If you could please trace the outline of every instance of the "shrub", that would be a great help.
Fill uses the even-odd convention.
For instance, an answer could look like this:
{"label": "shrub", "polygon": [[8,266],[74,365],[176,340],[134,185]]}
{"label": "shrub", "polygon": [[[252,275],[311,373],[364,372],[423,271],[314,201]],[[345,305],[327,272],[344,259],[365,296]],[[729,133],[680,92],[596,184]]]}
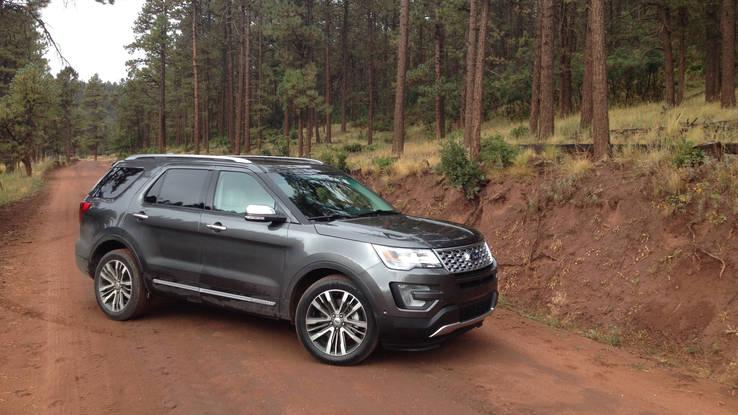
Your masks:
{"label": "shrub", "polygon": [[510,136],[514,139],[518,139],[529,136],[530,132],[528,127],[523,125],[519,125],[521,126],[514,127],[510,132]]}
{"label": "shrub", "polygon": [[364,147],[361,143],[357,143],[356,142],[352,143],[347,143],[342,146],[342,150],[345,152],[350,153],[354,153],[361,152],[364,148]]}
{"label": "shrub", "polygon": [[704,152],[700,149],[694,147],[694,143],[687,140],[682,140],[675,147],[673,159],[673,164],[677,167],[694,167],[703,164],[705,157]]}
{"label": "shrub", "polygon": [[442,144],[441,153],[441,159],[439,167],[440,172],[447,178],[452,186],[462,189],[469,200],[475,198],[480,189],[481,185],[485,178],[478,163],[469,159],[466,150],[458,140],[448,139]]}
{"label": "shrub", "polygon": [[396,160],[395,158],[391,157],[377,157],[373,159],[372,158],[372,162],[377,168],[381,173],[388,173],[390,169]]}
{"label": "shrub", "polygon": [[501,136],[497,135],[490,138],[486,138],[482,140],[480,158],[486,163],[498,168],[502,168],[509,167],[513,162],[518,152],[518,148],[507,143]]}
{"label": "shrub", "polygon": [[347,160],[348,154],[344,151],[334,151],[328,150],[321,153],[317,158],[326,164],[327,164],[337,168],[348,173],[349,169],[347,164]]}
{"label": "shrub", "polygon": [[275,136],[273,148],[275,153],[274,155],[281,156],[289,156],[289,147],[288,142],[286,137],[279,135],[281,136]]}

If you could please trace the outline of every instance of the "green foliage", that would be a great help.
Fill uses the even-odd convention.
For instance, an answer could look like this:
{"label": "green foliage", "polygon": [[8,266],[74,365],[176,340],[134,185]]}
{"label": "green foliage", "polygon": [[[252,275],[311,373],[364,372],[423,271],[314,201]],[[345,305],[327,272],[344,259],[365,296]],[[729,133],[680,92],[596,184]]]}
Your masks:
{"label": "green foliage", "polygon": [[674,149],[674,153],[672,161],[676,167],[694,167],[703,164],[705,158],[705,154],[701,149],[695,148],[694,143],[687,140],[683,140],[677,143]]}
{"label": "green foliage", "polygon": [[513,128],[510,132],[510,136],[514,139],[518,139],[526,137],[530,135],[530,131],[528,127],[524,125],[520,125],[518,126]]}
{"label": "green foliage", "polygon": [[342,146],[342,150],[348,153],[356,153],[361,152],[364,148],[363,144],[353,142],[355,143],[347,143]]}
{"label": "green foliage", "polygon": [[377,157],[372,160],[372,164],[377,167],[380,173],[385,174],[389,172],[392,166],[397,159],[393,157],[387,157],[381,156],[383,157]]}
{"label": "green foliage", "polygon": [[518,147],[509,144],[499,135],[482,139],[480,157],[482,161],[497,168],[502,168],[509,167],[513,162],[518,153]]}
{"label": "green foliage", "polygon": [[318,156],[318,159],[325,163],[345,172],[348,172],[349,170],[347,163],[348,153],[342,150],[326,150]]}
{"label": "green foliage", "polygon": [[456,139],[451,138],[442,143],[441,154],[441,159],[439,167],[440,172],[444,175],[452,186],[462,189],[465,195],[468,199],[472,199],[476,197],[485,178],[479,164],[468,157],[467,152],[463,145]]}

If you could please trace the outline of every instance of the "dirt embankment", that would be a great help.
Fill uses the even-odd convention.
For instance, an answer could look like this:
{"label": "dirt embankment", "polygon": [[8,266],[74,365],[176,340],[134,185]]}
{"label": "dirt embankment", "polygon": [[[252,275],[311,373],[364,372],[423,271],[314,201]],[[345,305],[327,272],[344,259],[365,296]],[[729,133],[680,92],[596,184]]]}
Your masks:
{"label": "dirt embankment", "polygon": [[562,183],[555,175],[541,174],[533,178],[498,176],[483,188],[477,201],[467,201],[461,192],[450,187],[442,177],[430,174],[391,182],[377,178],[364,179],[403,212],[465,223],[476,227],[485,234],[501,264],[501,288],[504,300],[523,313],[553,325],[569,326],[608,344],[634,346],[666,364],[688,361],[692,366],[729,384],[738,385],[738,277],[736,219],[734,215],[721,216],[718,220],[703,220],[693,224],[695,213],[688,207],[684,212],[667,214],[648,189],[653,186],[653,179],[613,163],[596,166],[574,183]]}

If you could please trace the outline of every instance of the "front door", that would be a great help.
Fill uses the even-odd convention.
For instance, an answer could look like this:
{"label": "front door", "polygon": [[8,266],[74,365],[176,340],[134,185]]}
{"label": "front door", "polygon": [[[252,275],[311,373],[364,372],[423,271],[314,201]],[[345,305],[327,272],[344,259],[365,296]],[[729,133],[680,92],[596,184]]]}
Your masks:
{"label": "front door", "polygon": [[267,315],[277,315],[277,305],[281,290],[285,260],[285,252],[288,245],[287,234],[289,223],[277,224],[247,221],[244,217],[247,205],[264,205],[280,210],[275,198],[256,175],[247,172],[223,170],[217,173],[212,199],[211,209],[203,212],[200,226],[203,266],[200,281],[202,300]]}

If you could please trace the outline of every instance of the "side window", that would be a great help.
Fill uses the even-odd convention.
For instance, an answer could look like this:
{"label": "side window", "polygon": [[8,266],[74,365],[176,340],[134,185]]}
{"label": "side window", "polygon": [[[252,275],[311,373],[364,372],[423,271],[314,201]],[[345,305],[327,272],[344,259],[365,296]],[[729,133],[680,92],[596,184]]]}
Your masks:
{"label": "side window", "polygon": [[257,179],[248,174],[240,172],[232,172],[224,171],[219,174],[218,181],[216,187],[213,206],[215,211],[244,214],[248,205],[266,205],[275,208],[275,201],[262,186]]}
{"label": "side window", "polygon": [[171,169],[161,176],[145,195],[144,200],[147,203],[163,205],[198,208],[203,208],[204,204],[201,196],[208,177],[209,171],[205,170],[189,169]]}
{"label": "side window", "polygon": [[90,196],[98,198],[114,198],[120,195],[135,181],[138,176],[142,173],[143,169],[138,168],[120,167],[115,167],[109,171],[92,191]]}

